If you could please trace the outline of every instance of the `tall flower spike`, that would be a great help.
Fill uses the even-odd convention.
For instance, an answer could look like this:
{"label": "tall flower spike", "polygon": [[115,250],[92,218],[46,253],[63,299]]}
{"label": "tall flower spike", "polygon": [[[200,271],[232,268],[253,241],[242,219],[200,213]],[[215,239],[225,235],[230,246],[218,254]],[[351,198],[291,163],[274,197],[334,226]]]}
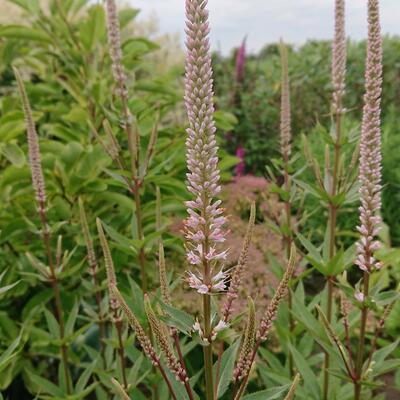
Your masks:
{"label": "tall flower spike", "polygon": [[271,301],[270,302],[266,312],[260,323],[260,325],[257,334],[257,339],[261,341],[267,340],[266,339],[274,321],[276,318],[277,313],[280,302],[284,297],[287,291],[287,289],[295,268],[296,254],[296,247],[292,243],[290,255],[287,268],[283,277]]}
{"label": "tall flower spike", "polygon": [[332,77],[333,95],[332,104],[334,113],[339,113],[343,112],[342,103],[342,99],[344,95],[345,89],[346,58],[346,45],[345,22],[345,0],[335,0],[335,30],[332,51],[332,63],[331,67],[332,71]]}
{"label": "tall flower spike", "polygon": [[168,333],[167,327],[158,319],[153,310],[151,304],[150,300],[147,294],[145,294],[144,301],[144,305],[146,313],[151,329],[160,349],[164,355],[167,364],[169,369],[175,376],[177,380],[183,383],[187,382],[189,380],[185,370],[181,364],[176,357],[170,343],[167,335]]}
{"label": "tall flower spike", "polygon": [[122,54],[121,47],[120,28],[117,10],[116,5],[114,0],[106,0],[107,21],[108,33],[109,49],[110,55],[112,62],[112,69],[115,80],[119,86],[120,94],[125,97],[127,95],[126,82],[126,77],[123,65],[122,64]]}
{"label": "tall flower spike", "polygon": [[[112,68],[114,79],[117,85],[122,104],[122,109],[124,121],[124,125],[127,135],[129,152],[130,152],[132,176],[136,176],[139,164],[140,137],[135,119],[130,112],[128,101],[128,94],[125,71],[122,62],[122,56],[120,30],[117,8],[114,0],[105,0],[106,5],[107,17],[108,38],[109,44],[109,51],[112,62]],[[115,142],[114,144],[114,149],[111,150],[111,158],[115,155],[118,148],[115,148]]]}
{"label": "tall flower spike", "polygon": [[380,247],[380,243],[375,238],[379,232],[381,220],[380,214],[381,202],[381,140],[380,117],[380,106],[382,87],[382,42],[379,18],[379,0],[368,0],[368,34],[364,102],[360,149],[360,159],[359,176],[361,205],[359,209],[360,215],[360,223],[357,228],[361,235],[357,245],[358,256],[356,262],[361,270],[370,272],[374,269],[379,269],[381,265],[373,256],[375,251]]}
{"label": "tall flower spike", "polygon": [[281,65],[281,86],[281,104],[280,127],[280,140],[281,154],[286,164],[289,160],[291,149],[291,118],[290,95],[287,49],[285,45],[281,39],[280,43]]}
{"label": "tall flower spike", "polygon": [[16,79],[23,107],[27,132],[27,137],[29,150],[30,170],[31,168],[32,183],[40,211],[44,213],[46,199],[44,178],[41,164],[41,160],[39,142],[37,133],[34,122],[30,105],[22,79],[18,69],[14,68],[14,72]]}
{"label": "tall flower spike", "polygon": [[248,307],[249,305],[248,317],[243,342],[238,360],[233,374],[233,378],[235,382],[237,382],[247,375],[252,364],[252,354],[255,342],[256,332],[256,327],[255,308],[253,300],[248,296]]}
{"label": "tall flower spike", "polygon": [[229,322],[233,307],[233,301],[237,298],[243,274],[247,264],[248,253],[252,237],[255,222],[255,218],[256,212],[255,203],[253,202],[251,206],[250,216],[245,237],[242,248],[237,265],[234,269],[231,278],[226,300],[222,310],[223,320],[226,324]]}
{"label": "tall flower spike", "polygon": [[220,176],[215,135],[216,130],[213,117],[214,108],[213,102],[211,58],[209,48],[209,41],[207,37],[209,32],[207,4],[207,0],[186,0],[186,42],[187,50],[185,84],[185,104],[189,121],[188,135],[187,142],[188,190],[194,196],[194,200],[187,202],[189,216],[185,223],[187,246],[187,257],[190,263],[198,266],[207,265],[204,276],[189,275],[189,284],[201,293],[206,294],[212,290],[219,291],[225,288],[224,281],[226,276],[220,275],[218,282],[211,279],[211,275],[219,263],[227,257],[227,251],[217,252],[216,245],[225,241],[225,232],[223,228],[226,220],[220,207],[221,202],[214,199],[221,190],[219,182]]}

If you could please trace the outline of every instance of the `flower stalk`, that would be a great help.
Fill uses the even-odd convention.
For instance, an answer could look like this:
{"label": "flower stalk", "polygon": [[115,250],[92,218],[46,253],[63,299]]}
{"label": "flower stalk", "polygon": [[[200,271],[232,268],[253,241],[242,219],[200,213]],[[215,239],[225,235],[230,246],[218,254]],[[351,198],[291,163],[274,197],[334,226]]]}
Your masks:
{"label": "flower stalk", "polygon": [[[130,111],[128,101],[128,93],[126,79],[126,75],[122,61],[121,39],[120,34],[120,28],[115,0],[106,0],[106,7],[108,34],[109,48],[110,57],[112,61],[112,68],[114,79],[118,87],[118,92],[121,100],[124,122],[123,124],[127,135],[131,166],[131,179],[133,183],[132,191],[135,203],[135,209],[137,229],[137,236],[140,241],[144,240],[142,213],[142,207],[140,191],[143,177],[140,177],[140,136],[137,124],[135,118]],[[141,283],[143,292],[147,292],[147,276],[145,268],[146,256],[143,244],[139,250],[139,255],[138,259],[141,273]],[[157,127],[155,127],[149,147],[150,153],[145,161],[145,170],[147,170],[156,140]]]}
{"label": "flower stalk", "polygon": [[[291,182],[289,166],[289,161],[291,150],[291,140],[292,136],[291,127],[290,87],[289,82],[288,61],[287,48],[281,39],[280,44],[281,66],[281,104],[280,127],[280,140],[281,154],[283,162],[284,182],[284,187],[287,197],[285,201],[285,221],[287,232],[283,237],[286,249],[286,256],[288,261],[290,256],[290,252],[292,241],[292,219],[291,212],[292,208],[291,201]],[[292,295],[289,289],[288,294],[289,324],[290,333],[294,332],[295,324],[291,310],[292,310]],[[291,374],[293,374],[293,362],[292,355],[289,353],[289,369]]]}
{"label": "flower stalk", "polygon": [[69,371],[68,354],[68,350],[65,341],[65,329],[63,311],[61,299],[60,286],[55,263],[54,262],[51,247],[51,232],[47,222],[46,209],[46,202],[45,183],[42,169],[39,142],[38,136],[32,114],[31,108],[22,78],[17,68],[13,68],[24,112],[27,136],[32,183],[38,208],[38,212],[42,228],[42,236],[47,254],[47,259],[50,273],[46,274],[53,290],[55,302],[55,314],[59,327],[60,342],[64,343],[60,346],[61,363],[64,371],[66,387],[68,395],[72,393],[72,384]]}
{"label": "flower stalk", "polygon": [[[171,297],[169,292],[169,288],[165,262],[164,249],[162,238],[160,238],[159,241],[158,264],[159,268],[159,277],[161,296],[163,302],[167,305],[171,306]],[[177,329],[171,326],[170,332],[175,348],[177,352],[180,364],[184,371],[187,377],[187,370],[184,359],[182,350],[180,345],[179,334]],[[162,226],[161,199],[161,195],[159,187],[156,187],[156,230],[160,230]],[[187,392],[190,399],[191,400],[193,399],[193,393],[192,389],[188,380],[184,380],[184,384]]]}

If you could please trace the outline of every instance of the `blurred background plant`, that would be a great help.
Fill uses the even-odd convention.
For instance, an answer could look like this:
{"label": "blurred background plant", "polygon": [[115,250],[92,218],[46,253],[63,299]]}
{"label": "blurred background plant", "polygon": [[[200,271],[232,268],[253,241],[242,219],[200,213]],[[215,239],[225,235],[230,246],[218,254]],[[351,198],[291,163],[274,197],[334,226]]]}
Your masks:
{"label": "blurred background plant", "polygon": [[[237,69],[237,55],[241,47],[234,51],[231,56],[225,57],[218,53],[214,53],[215,89],[217,100],[217,106],[234,114],[238,122],[226,138],[225,145],[231,154],[235,154],[238,147],[242,145],[245,156],[245,172],[264,176],[266,160],[278,159],[279,151],[280,68],[279,44],[267,44],[258,54],[248,54],[243,67],[244,71],[239,83],[235,78]],[[330,131],[330,107],[331,85],[330,77],[331,41],[310,41],[299,47],[289,47],[289,68],[291,96],[293,106],[292,115],[292,127],[295,144],[301,150],[301,133],[306,134],[312,148],[321,148],[323,134]],[[397,158],[396,145],[399,136],[396,124],[397,112],[400,108],[400,66],[397,59],[400,52],[400,38],[385,36],[383,42],[383,69],[384,73],[382,105],[383,137],[383,177],[384,183],[383,196],[385,207],[383,207],[384,219],[389,225],[391,238],[394,245],[400,245],[400,215],[397,205],[398,189],[400,182],[395,164]],[[348,41],[348,56],[346,78],[346,84],[349,89],[346,95],[346,126],[357,135],[360,129],[363,93],[365,48],[366,42]],[[310,222],[317,228],[324,217],[319,213],[315,213]],[[315,210],[314,203],[309,203],[307,207],[311,210]],[[304,165],[304,160],[300,160],[298,165]],[[349,221],[349,227],[354,225]]]}

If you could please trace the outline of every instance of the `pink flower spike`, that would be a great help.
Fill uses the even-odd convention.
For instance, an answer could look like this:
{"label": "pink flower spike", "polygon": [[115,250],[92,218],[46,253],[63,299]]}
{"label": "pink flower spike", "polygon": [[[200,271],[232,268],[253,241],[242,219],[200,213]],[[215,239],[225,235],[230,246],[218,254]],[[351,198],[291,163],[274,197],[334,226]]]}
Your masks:
{"label": "pink flower spike", "polygon": [[368,33],[364,104],[361,134],[360,153],[359,181],[361,185],[359,190],[361,203],[359,210],[360,223],[357,229],[361,235],[357,248],[359,254],[356,263],[363,271],[371,271],[381,266],[373,257],[374,251],[378,249],[378,242],[373,239],[379,233],[381,197],[381,144],[380,109],[382,86],[382,41],[379,17],[379,0],[368,0]]}
{"label": "pink flower spike", "polygon": [[192,286],[200,293],[207,294],[210,289],[203,282],[210,282],[209,270],[206,266],[209,261],[216,263],[226,258],[226,251],[216,249],[216,245],[225,241],[225,233],[223,226],[226,221],[222,214],[221,201],[215,198],[221,190],[220,183],[220,172],[218,168],[218,148],[215,133],[212,74],[210,47],[208,36],[209,32],[207,4],[207,0],[186,0],[186,43],[187,51],[185,71],[185,94],[184,98],[189,124],[186,143],[187,152],[186,157],[188,171],[187,176],[187,189],[193,196],[191,200],[185,203],[189,216],[185,222],[185,232],[187,252],[187,258],[190,264],[199,266],[204,264],[204,273],[207,274],[202,282],[204,286],[196,285]]}

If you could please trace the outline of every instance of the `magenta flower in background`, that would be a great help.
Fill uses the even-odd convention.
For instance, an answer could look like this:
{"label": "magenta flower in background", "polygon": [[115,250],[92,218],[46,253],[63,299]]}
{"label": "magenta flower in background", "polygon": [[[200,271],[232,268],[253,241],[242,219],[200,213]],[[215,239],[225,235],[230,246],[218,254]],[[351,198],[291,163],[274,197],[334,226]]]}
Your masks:
{"label": "magenta flower in background", "polygon": [[236,81],[238,82],[242,82],[244,77],[245,66],[246,60],[246,37],[245,37],[242,42],[241,46],[238,50],[236,57]]}
{"label": "magenta flower in background", "polygon": [[245,150],[243,146],[241,145],[237,148],[236,153],[236,158],[237,156],[240,160],[240,162],[236,165],[235,170],[235,176],[239,176],[237,177],[244,176],[245,174]]}

